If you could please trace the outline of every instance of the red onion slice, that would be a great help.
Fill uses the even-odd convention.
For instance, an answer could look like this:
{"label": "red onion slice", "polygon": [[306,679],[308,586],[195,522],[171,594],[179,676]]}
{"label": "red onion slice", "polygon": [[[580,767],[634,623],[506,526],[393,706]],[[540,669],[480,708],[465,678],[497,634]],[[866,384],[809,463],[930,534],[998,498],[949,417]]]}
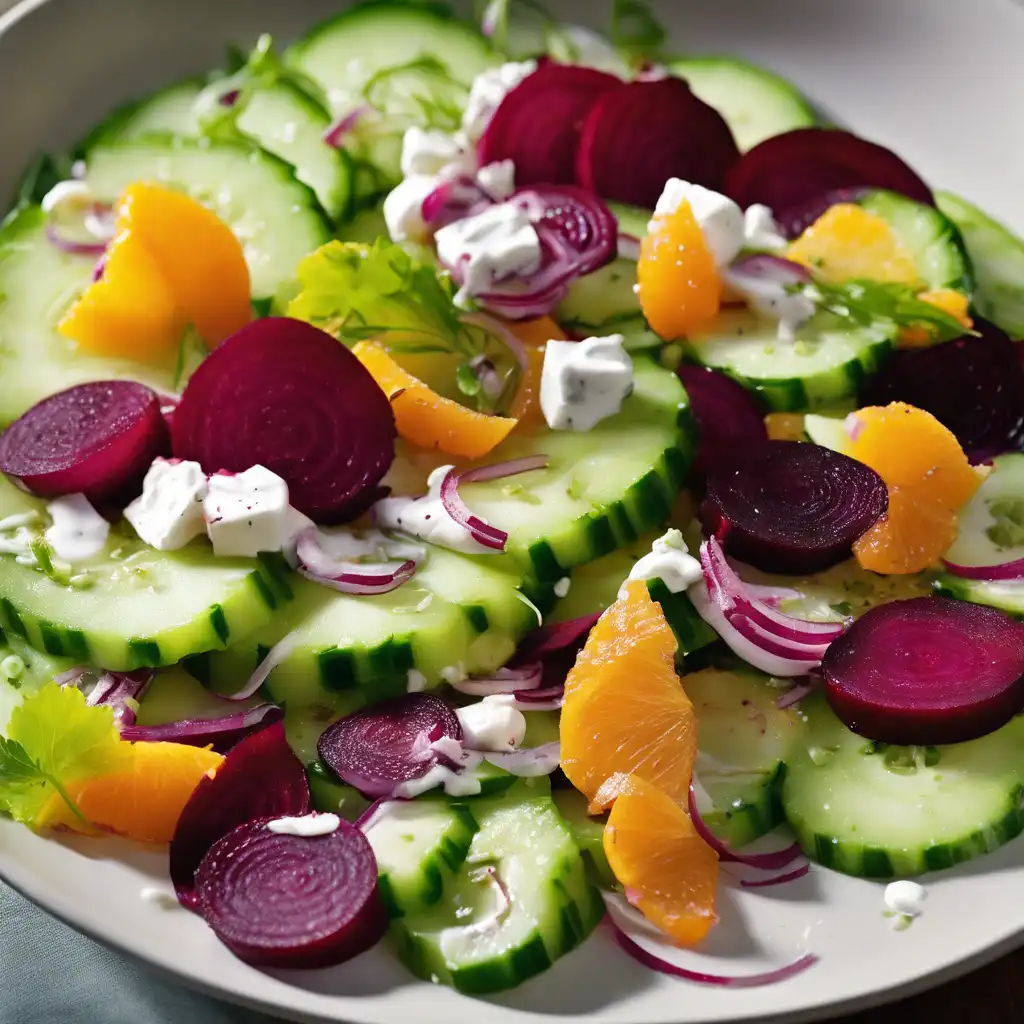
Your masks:
{"label": "red onion slice", "polygon": [[212,719],[184,719],[169,723],[152,726],[129,725],[121,729],[121,739],[133,742],[169,742],[198,746],[212,745],[215,750],[224,753],[253,730],[283,719],[283,709],[272,703],[263,703],[253,708]]}
{"label": "red onion slice", "polygon": [[494,865],[485,865],[470,877],[472,881],[486,882],[491,888],[495,897],[493,909],[478,920],[464,926],[463,931],[482,936],[488,934],[498,928],[512,910],[512,899],[507,886]]}
{"label": "red onion slice", "polygon": [[87,242],[74,240],[63,237],[54,224],[47,224],[45,231],[47,240],[56,248],[69,255],[77,255],[100,256],[104,254],[108,243],[104,241]]}
{"label": "red onion slice", "polygon": [[765,879],[745,879],[740,882],[741,887],[750,889],[770,887],[794,881],[806,876],[810,871],[810,864],[806,863],[788,872]]}
{"label": "red onion slice", "polygon": [[492,678],[472,678],[460,681],[454,681],[449,684],[457,691],[468,695],[485,697],[497,694],[511,694],[534,689],[540,686],[544,667],[539,663],[533,663],[517,668],[502,668],[497,670]]}
{"label": "red onion slice", "polygon": [[443,481],[440,490],[440,499],[449,516],[460,526],[468,531],[479,544],[494,550],[503,551],[508,538],[508,533],[488,524],[471,512],[460,497],[458,489],[461,483],[485,482],[544,468],[549,464],[547,455],[536,455],[494,464],[490,466],[476,468],[460,473],[450,470]]}
{"label": "red onion slice", "polygon": [[949,572],[962,578],[986,581],[1024,581],[1024,558],[994,565],[982,566],[966,566],[942,559],[943,565]]}
{"label": "red onion slice", "polygon": [[776,700],[776,707],[783,710],[797,703],[813,693],[821,686],[821,676],[812,676],[805,682],[794,685]]}
{"label": "red onion slice", "polygon": [[[819,958],[814,954],[806,953],[784,966],[765,972],[746,975],[720,975],[686,968],[667,958],[654,953],[638,942],[630,935],[622,921],[627,921],[636,912],[619,904],[622,898],[615,894],[604,894],[605,903],[609,908],[608,920],[614,932],[617,943],[636,962],[656,972],[699,984],[733,989],[760,987],[781,982],[802,972],[817,963]],[[670,948],[672,957],[680,955],[680,949],[666,946],[666,953]]]}
{"label": "red onion slice", "polygon": [[519,646],[518,657],[533,660],[542,660],[547,656],[564,650],[581,642],[589,633],[601,616],[601,612],[538,628],[526,636]]}
{"label": "red onion slice", "polygon": [[398,588],[413,577],[416,571],[416,561],[411,561],[367,564],[342,560],[331,555],[323,548],[318,530],[315,526],[303,531],[299,536],[297,544],[297,554],[300,574],[306,578],[346,594],[357,595],[376,595],[388,593]]}
{"label": "red onion slice", "polygon": [[505,752],[480,752],[488,762],[518,777],[528,778],[549,775],[560,766],[560,743],[556,741],[535,747]]}
{"label": "red onion slice", "polygon": [[691,782],[688,797],[688,812],[695,829],[703,841],[716,852],[722,863],[736,863],[753,868],[765,870],[777,870],[787,866],[802,856],[801,848],[795,843],[781,850],[755,854],[738,854],[717,838],[704,822],[697,807],[694,788]]}
{"label": "red onion slice", "polygon": [[619,232],[617,239],[617,253],[618,257],[632,261],[639,261],[640,253],[641,239],[629,233]]}
{"label": "red onion slice", "polygon": [[289,657],[296,645],[298,640],[297,634],[293,632],[288,634],[271,649],[257,667],[253,674],[241,690],[229,695],[216,694],[223,699],[229,701],[238,701],[251,698],[260,688],[274,670]]}
{"label": "red onion slice", "polygon": [[345,136],[353,131],[359,122],[371,109],[368,105],[362,104],[357,106],[330,125],[323,135],[323,141],[328,145],[336,149],[342,148]]}

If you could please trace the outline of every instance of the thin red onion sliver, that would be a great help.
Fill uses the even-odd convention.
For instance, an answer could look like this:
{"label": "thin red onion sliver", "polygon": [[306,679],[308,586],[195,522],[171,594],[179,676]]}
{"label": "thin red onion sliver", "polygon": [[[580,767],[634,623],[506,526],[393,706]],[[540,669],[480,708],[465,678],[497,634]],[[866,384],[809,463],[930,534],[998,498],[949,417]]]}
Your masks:
{"label": "thin red onion sliver", "polygon": [[560,743],[555,741],[535,747],[518,749],[505,752],[480,752],[488,762],[518,777],[535,777],[552,774],[560,765]]}
{"label": "thin red onion sliver", "polygon": [[500,668],[492,677],[475,679],[472,678],[448,684],[457,691],[468,695],[485,697],[497,694],[509,694],[532,690],[540,686],[543,674],[543,666],[538,662],[516,668]]}
{"label": "thin red onion sliver", "polygon": [[47,240],[56,248],[69,255],[77,255],[100,256],[104,254],[108,243],[104,241],[87,242],[75,241],[64,238],[53,224],[47,224],[45,230]]}
{"label": "thin red onion sliver", "polygon": [[763,973],[738,976],[726,976],[691,970],[666,961],[645,949],[636,942],[609,916],[609,921],[619,945],[629,956],[642,965],[654,971],[700,984],[731,988],[747,988],[763,986],[780,982],[798,974],[817,963],[819,958],[815,954],[807,953],[785,966]]}
{"label": "thin red onion sliver", "polygon": [[764,879],[740,880],[741,887],[750,889],[770,887],[794,881],[806,876],[810,871],[810,863],[805,863],[791,871]]}
{"label": "thin red onion sliver", "polygon": [[410,561],[370,565],[336,559],[323,549],[315,526],[302,531],[298,538],[296,551],[300,575],[344,593],[356,595],[375,595],[388,593],[396,589],[412,578],[416,570],[416,562]]}
{"label": "thin red onion sliver", "polygon": [[359,828],[365,832],[375,821],[384,806],[394,798],[386,796],[382,796],[372,801],[366,809],[357,817],[353,823],[355,827]]}
{"label": "thin red onion sliver", "polygon": [[986,581],[1004,581],[1009,582],[1024,581],[1024,558],[998,564],[986,566],[965,566],[942,559],[943,565],[949,572],[962,578]]}
{"label": "thin red onion sliver", "polygon": [[528,656],[532,659],[542,660],[546,656],[563,650],[576,644],[587,635],[600,618],[602,613],[597,613],[541,627],[531,632],[520,645],[520,655]]}
{"label": "thin red onion sliver", "polygon": [[360,119],[370,111],[369,105],[361,104],[340,118],[327,128],[323,136],[323,142],[335,149],[342,147],[344,136],[353,130]]}
{"label": "thin red onion sliver", "polygon": [[560,684],[538,689],[528,690],[518,690],[513,693],[516,700],[525,703],[544,702],[564,698],[564,684]]}
{"label": "thin red onion sliver", "polygon": [[776,707],[783,710],[797,703],[813,693],[814,693],[821,682],[810,680],[803,683],[798,683],[789,689],[776,700]]}
{"label": "thin red onion sliver", "polygon": [[787,866],[803,854],[797,842],[781,850],[754,854],[738,854],[733,851],[714,835],[704,822],[697,807],[693,785],[691,784],[688,796],[688,810],[692,823],[700,836],[718,855],[720,861],[738,863],[749,867],[767,870],[777,870]]}
{"label": "thin red onion sliver", "polygon": [[746,616],[737,612],[731,614],[726,612],[730,624],[739,634],[762,650],[778,657],[800,662],[804,661],[813,666],[819,664],[829,644],[823,643],[812,646],[792,640],[777,638]]}
{"label": "thin red onion sliver", "polygon": [[261,724],[268,725],[283,718],[283,710],[276,705],[268,702],[248,710],[210,719],[185,719],[169,723],[151,726],[129,725],[121,729],[121,738],[133,742],[186,742],[191,739],[199,739],[247,730]]}
{"label": "thin red onion sliver", "polygon": [[238,701],[247,699],[253,696],[260,688],[273,671],[291,654],[298,641],[298,635],[295,631],[288,634],[271,649],[257,667],[250,678],[240,691],[230,695],[216,694],[220,698],[229,701]]}

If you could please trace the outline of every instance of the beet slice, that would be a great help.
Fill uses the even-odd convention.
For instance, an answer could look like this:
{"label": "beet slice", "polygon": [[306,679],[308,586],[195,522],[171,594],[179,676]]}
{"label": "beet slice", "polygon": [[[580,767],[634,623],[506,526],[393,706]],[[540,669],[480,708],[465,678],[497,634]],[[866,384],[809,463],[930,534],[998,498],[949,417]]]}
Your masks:
{"label": "beet slice", "polygon": [[390,795],[396,785],[422,778],[439,762],[438,756],[430,750],[430,744],[443,737],[462,740],[462,731],[457,716],[441,699],[431,694],[420,693],[406,695],[365,708],[337,721],[322,734],[318,743],[318,756],[340,779],[370,798]]}
{"label": "beet slice", "polygon": [[480,166],[506,159],[514,160],[516,185],[520,187],[537,184],[571,184],[575,182],[574,165],[582,125],[595,102],[604,94],[622,87],[622,81],[614,75],[584,67],[546,62],[506,94],[488,124],[478,144],[478,161]]}
{"label": "beet slice", "polygon": [[578,184],[608,199],[653,210],[668,179],[674,176],[722,192],[728,171],[739,159],[739,151],[727,123],[717,111],[697,98],[683,79],[668,77],[656,80],[635,80],[601,96],[588,115],[580,137],[575,167]]}
{"label": "beet slice", "polygon": [[700,507],[700,519],[707,535],[716,537],[728,553],[764,571],[802,575],[823,570],[850,557],[852,544],[886,512],[888,504],[887,488],[879,475],[866,465],[825,447],[799,442],[772,440],[746,443],[743,449],[718,463],[708,476],[706,495]]}
{"label": "beet slice", "polygon": [[273,817],[305,815],[310,810],[310,795],[305,769],[288,744],[282,723],[277,722],[247,737],[232,747],[214,777],[204,777],[193,792],[180,817],[170,847],[170,876],[180,903],[193,910],[199,904],[195,888],[195,874],[207,851],[222,837],[238,826],[252,819],[268,815]]}
{"label": "beet slice", "polygon": [[1016,345],[995,325],[976,317],[974,326],[980,335],[964,337],[926,348],[900,350],[891,355],[876,373],[867,379],[861,390],[861,404],[883,406],[895,401],[905,402],[929,412],[954,433],[972,462],[981,462],[1005,451],[1020,448],[1024,439],[1024,371]]}
{"label": "beet slice", "polygon": [[242,824],[217,841],[204,858],[195,878],[202,916],[220,940],[242,961],[257,966],[284,968],[317,968],[341,963],[375,945],[387,928],[387,913],[378,892],[378,869],[372,849],[359,828],[339,818],[335,831],[309,838],[269,831],[266,826],[274,818],[264,817]]}
{"label": "beet slice", "polygon": [[796,239],[831,207],[843,203],[856,203],[871,190],[863,187],[855,187],[831,190],[825,193],[816,193],[801,204],[789,207],[780,211],[775,211],[775,219],[782,235],[788,239]]}
{"label": "beet slice", "polygon": [[708,368],[685,364],[678,367],[677,372],[687,392],[690,407],[699,429],[699,442],[692,468],[694,473],[702,477],[712,470],[720,461],[749,443],[767,440],[767,433],[762,413],[752,395],[744,387],[721,372]]}
{"label": "beet slice", "polygon": [[388,398],[360,362],[338,341],[309,323],[287,318],[265,318],[251,322],[211,352],[192,376],[173,415],[171,431],[175,456],[198,461],[209,474],[221,469],[239,472],[259,463],[287,481],[292,505],[318,522],[338,522],[356,517],[381,495],[379,482],[393,461],[396,429]]}
{"label": "beet slice", "polygon": [[771,207],[780,223],[793,227],[830,193],[843,189],[877,188],[895,191],[927,205],[934,205],[934,198],[930,189],[905,162],[890,150],[845,131],[820,128],[802,128],[769,138],[745,153],[729,172],[725,190],[741,207],[762,203]]}
{"label": "beet slice", "polygon": [[81,492],[94,504],[123,503],[139,493],[143,477],[155,457],[169,453],[169,438],[157,394],[142,384],[125,380],[84,383],[57,393],[37,403],[0,434],[0,471],[18,479],[28,491],[46,498]]}
{"label": "beet slice", "polygon": [[888,603],[871,609],[829,646],[822,663],[826,697],[835,714],[852,730],[871,739],[902,745],[934,745],[972,740],[996,730],[1024,708],[1024,624],[995,608],[940,597],[924,597]]}

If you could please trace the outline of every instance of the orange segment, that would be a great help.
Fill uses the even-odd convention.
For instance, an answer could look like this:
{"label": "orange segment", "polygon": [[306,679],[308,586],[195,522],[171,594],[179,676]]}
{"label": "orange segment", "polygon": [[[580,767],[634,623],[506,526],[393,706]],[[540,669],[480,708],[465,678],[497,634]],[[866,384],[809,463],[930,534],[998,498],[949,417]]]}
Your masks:
{"label": "orange segment", "polygon": [[508,329],[522,342],[526,350],[527,366],[510,410],[511,417],[519,421],[518,428],[528,428],[542,426],[545,422],[539,403],[540,384],[547,341],[553,340],[567,340],[567,335],[552,318],[545,316],[531,320],[507,324]]}
{"label": "orange segment", "polygon": [[956,515],[982,483],[982,477],[969,463],[954,435],[929,413],[903,403],[893,403],[884,407],[868,407],[853,414],[861,424],[857,437],[845,446],[845,453],[873,468],[885,481],[889,494],[889,513],[858,540],[853,549],[859,565],[869,570],[887,574],[907,574],[923,571],[938,560],[955,538],[957,528]]}
{"label": "orange segment", "polygon": [[[917,297],[920,300],[931,304],[955,318],[968,330],[972,328],[973,322],[968,313],[969,301],[966,295],[951,289],[920,292]],[[902,329],[899,338],[899,345],[905,348],[926,347],[933,343],[934,337],[926,327],[907,327]]]}
{"label": "orange segment", "polygon": [[696,722],[693,708],[676,675],[674,660],[677,643],[659,605],[652,601],[642,580],[628,583],[624,596],[611,605],[595,626],[567,679],[560,728],[562,769],[574,786],[588,797],[592,814],[606,808],[614,794],[598,793],[605,782],[616,774],[635,774],[657,786],[674,800],[686,800],[696,753]]}
{"label": "orange segment", "polygon": [[787,258],[806,266],[826,280],[835,283],[856,279],[870,279],[875,281],[921,286],[919,271],[913,258],[902,245],[884,219],[854,204],[841,203],[831,207],[788,247]]}
{"label": "orange segment", "polygon": [[[145,842],[166,843],[170,841],[181,813],[192,792],[204,776],[215,773],[225,758],[212,750],[165,742],[131,744],[131,758],[126,768],[113,774],[80,780],[67,786],[68,794],[88,820],[102,829]],[[59,795],[54,795],[43,807],[34,824],[39,828],[61,826],[77,831],[85,831],[82,822]]]}
{"label": "orange segment", "polygon": [[645,316],[652,329],[663,339],[671,340],[695,333],[710,325],[718,314],[722,293],[722,284],[715,262],[688,201],[684,200],[674,213],[655,217],[653,229],[642,239],[637,271],[637,293]]}
{"label": "orange segment", "polygon": [[440,450],[448,454],[470,459],[483,457],[504,440],[517,424],[517,419],[481,414],[439,395],[397,364],[381,345],[364,341],[356,344],[352,351],[389,397],[398,432],[405,439],[422,448]]}
{"label": "orange segment", "polygon": [[702,940],[716,922],[715,893],[718,870],[718,854],[701,839],[684,809],[648,781],[632,775],[617,781],[618,795],[612,807],[603,835],[603,846],[612,872],[625,889],[627,898],[644,916],[681,946],[691,946]]}
{"label": "orange segment", "polygon": [[149,361],[165,359],[179,344],[186,321],[160,268],[140,239],[128,231],[123,231],[108,247],[102,277],[89,286],[57,326],[60,333],[75,340],[83,350],[93,354]]}

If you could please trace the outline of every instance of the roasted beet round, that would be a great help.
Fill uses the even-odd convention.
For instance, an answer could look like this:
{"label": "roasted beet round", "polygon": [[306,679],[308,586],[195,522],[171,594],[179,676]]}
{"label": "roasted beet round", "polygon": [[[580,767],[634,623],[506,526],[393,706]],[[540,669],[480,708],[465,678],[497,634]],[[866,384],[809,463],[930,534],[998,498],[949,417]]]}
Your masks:
{"label": "roasted beet round", "polygon": [[[727,193],[744,208],[758,202],[771,207],[780,223],[792,230],[825,197],[837,190],[869,188],[888,189],[925,204],[934,205],[934,199],[929,188],[905,162],[888,149],[845,131],[820,128],[801,128],[768,139],[748,151],[730,170],[726,184]],[[817,212],[824,212],[827,203]]]}
{"label": "roasted beet round", "polygon": [[697,98],[683,79],[669,77],[650,80],[636,80],[603,94],[590,110],[582,129],[576,160],[576,181],[605,198],[649,209],[654,208],[668,179],[675,176],[720,192],[724,187],[727,173],[739,159],[739,151],[727,123],[716,110]]}
{"label": "roasted beet round", "polygon": [[904,402],[929,412],[954,433],[971,461],[977,463],[1009,450],[1019,448],[1024,440],[1024,373],[1017,347],[1001,329],[977,318],[974,327],[980,333],[926,348],[898,350],[865,383],[861,391],[861,404],[883,406],[895,401]]}
{"label": "roasted beet round", "polygon": [[966,741],[996,730],[1024,708],[1024,625],[998,609],[940,597],[925,597],[887,603],[870,610],[829,646],[822,663],[827,700],[836,714],[851,730],[874,740],[903,745],[933,745]]}
{"label": "roasted beet round", "polygon": [[718,463],[749,443],[768,440],[763,416],[752,395],[740,384],[718,371],[694,365],[681,365],[677,372],[687,392],[690,407],[699,429],[699,441],[692,471],[700,476],[705,475]]}
{"label": "roasted beet round", "polygon": [[396,786],[422,778],[440,761],[437,754],[431,750],[430,743],[443,738],[462,740],[462,731],[457,716],[440,698],[431,694],[419,693],[406,695],[365,708],[334,723],[321,736],[317,746],[320,759],[343,781],[359,790],[364,796],[377,797],[390,795]]}
{"label": "roasted beet round", "polygon": [[302,765],[288,744],[282,722],[277,722],[247,737],[232,748],[214,776],[204,778],[193,792],[179,819],[170,848],[170,873],[179,901],[184,906],[195,909],[198,901],[195,889],[195,874],[207,851],[224,835],[251,819],[268,815],[277,817],[305,815],[310,809],[310,796],[307,778]]}
{"label": "roasted beet round", "polygon": [[154,458],[167,453],[169,441],[157,394],[146,386],[125,379],[81,384],[55,394],[36,404],[0,434],[0,471],[19,479],[28,490],[44,498],[82,492],[94,504],[123,503],[138,494],[142,479]]}
{"label": "roasted beet round", "polygon": [[574,164],[582,125],[590,109],[602,94],[622,87],[621,79],[607,73],[584,67],[546,62],[514,88],[502,100],[478,143],[478,160],[481,166],[506,159],[514,160],[516,185],[520,187],[539,184],[574,184]]}
{"label": "roasted beet round", "polygon": [[361,830],[339,818],[335,830],[311,837],[271,832],[266,825],[274,819],[265,816],[241,825],[221,838],[206,854],[195,877],[202,915],[219,939],[244,961],[253,965],[281,968],[317,968],[341,963],[373,946],[384,934],[388,918],[378,891],[378,871],[373,851]]}
{"label": "roasted beet round", "polygon": [[318,522],[339,522],[359,516],[381,494],[379,482],[393,461],[396,429],[388,398],[359,360],[333,337],[304,322],[287,318],[267,318],[251,322],[211,352],[192,376],[173,415],[171,431],[174,455],[199,462],[208,474],[222,469],[239,472],[258,464],[278,474],[288,483],[291,505]]}
{"label": "roasted beet round", "polygon": [[888,505],[887,488],[876,472],[863,464],[824,447],[799,442],[764,441],[747,443],[742,450],[722,459],[708,475],[706,496],[700,507],[700,519],[707,535],[717,537],[726,552],[764,571],[804,575],[822,570],[850,557],[852,544],[886,512]]}

